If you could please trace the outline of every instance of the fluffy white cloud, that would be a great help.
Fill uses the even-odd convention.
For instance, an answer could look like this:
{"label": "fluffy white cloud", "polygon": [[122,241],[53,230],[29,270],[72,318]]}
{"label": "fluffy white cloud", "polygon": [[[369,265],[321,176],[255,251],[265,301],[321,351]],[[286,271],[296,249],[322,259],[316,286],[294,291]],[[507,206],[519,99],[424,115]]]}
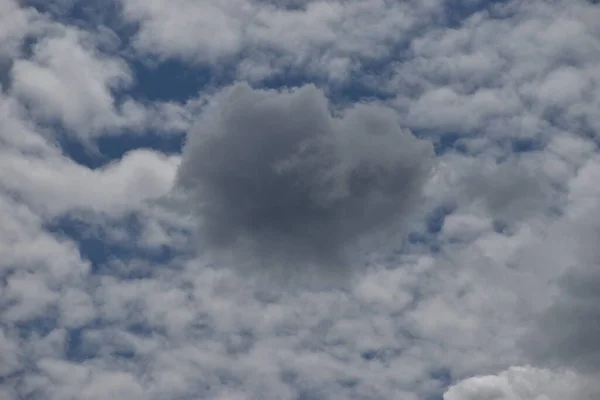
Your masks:
{"label": "fluffy white cloud", "polygon": [[237,0],[196,2],[187,0],[179,0],[174,3],[162,0],[145,1],[137,0],[122,0],[125,18],[140,24],[140,28],[135,37],[134,46],[141,52],[155,54],[161,57],[176,57],[201,63],[215,63],[237,58],[243,59],[238,72],[245,78],[264,79],[289,67],[306,69],[310,73],[324,74],[335,79],[343,79],[364,61],[390,57],[394,44],[404,43],[406,35],[415,31],[439,14],[441,1],[414,1],[391,3],[378,0],[360,1],[259,1]]}
{"label": "fluffy white cloud", "polygon": [[21,43],[28,30],[28,24],[30,24],[35,14],[32,10],[23,9],[15,0],[1,0],[0,5],[0,71],[4,68],[3,64],[18,54]]}
{"label": "fluffy white cloud", "polygon": [[133,79],[128,65],[120,58],[98,51],[96,42],[104,40],[101,33],[93,35],[70,28],[64,28],[49,36],[41,38],[33,47],[33,57],[28,59],[18,59],[12,64],[10,94],[26,104],[35,118],[41,121],[50,123],[58,121],[69,133],[81,139],[86,139],[108,132],[151,128],[157,131],[178,132],[187,129],[189,118],[186,114],[186,106],[174,103],[157,103],[145,105],[132,99],[117,100],[117,93],[131,84]]}
{"label": "fluffy white cloud", "polygon": [[580,400],[591,399],[599,393],[593,390],[594,385],[598,390],[598,385],[593,380],[580,378],[572,372],[554,372],[550,370],[536,368],[529,366],[523,367],[513,367],[496,375],[479,376],[466,379],[452,386],[444,395],[444,400],[556,400],[567,399]]}
{"label": "fluffy white cloud", "polygon": [[86,49],[82,39],[83,34],[73,29],[66,29],[63,33],[55,37],[45,38],[35,44],[33,59],[15,61],[12,71],[12,92],[32,106],[37,115],[47,118],[55,118],[64,123],[66,127],[76,130],[96,130],[101,126],[107,124],[106,119],[114,116],[114,100],[111,91],[127,84],[132,79],[128,67],[122,62],[95,54],[92,47],[94,42],[88,41]]}
{"label": "fluffy white cloud", "polygon": [[[486,142],[519,139],[530,139],[546,142],[551,137],[563,135],[565,131],[588,135],[597,135],[599,128],[596,110],[600,99],[597,88],[600,77],[600,35],[595,22],[600,16],[598,7],[586,1],[564,2],[501,2],[490,10],[477,12],[457,27],[435,27],[411,41],[410,57],[395,64],[395,84],[390,87],[394,94],[399,93],[394,103],[406,116],[408,126],[414,129],[425,129],[440,132],[457,132],[466,136],[474,136],[481,141],[484,132]],[[481,151],[479,146],[472,150]]]}
{"label": "fluffy white cloud", "polygon": [[138,208],[144,200],[157,198],[165,194],[170,190],[178,163],[178,157],[170,157],[147,150],[137,150],[126,154],[121,160],[108,165],[100,169],[92,170],[77,164],[67,158],[60,156],[53,158],[25,158],[13,153],[4,153],[0,163],[3,172],[0,179],[6,189],[18,194],[24,202],[50,216],[55,216],[69,211],[86,210],[108,213],[121,213]]}
{"label": "fluffy white cloud", "polygon": [[[200,104],[192,100],[186,104],[174,102],[150,102],[132,98],[122,92],[134,84],[135,78],[123,55],[122,43],[115,33],[105,26],[99,25],[92,31],[53,20],[48,13],[43,13],[32,7],[28,8],[21,7],[13,0],[3,0],[0,4],[2,27],[0,31],[0,83],[4,93],[26,105],[30,117],[56,129],[57,125],[68,134],[84,141],[108,133],[137,132],[150,129],[160,133],[182,132],[188,128],[190,119],[189,112]],[[52,132],[53,137],[60,136],[59,132]],[[54,5],[59,9],[68,5]]]}

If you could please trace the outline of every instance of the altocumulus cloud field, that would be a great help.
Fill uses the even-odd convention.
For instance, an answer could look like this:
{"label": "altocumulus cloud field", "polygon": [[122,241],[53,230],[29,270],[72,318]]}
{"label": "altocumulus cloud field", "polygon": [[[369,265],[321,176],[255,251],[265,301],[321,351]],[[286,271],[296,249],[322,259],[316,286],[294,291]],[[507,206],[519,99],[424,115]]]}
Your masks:
{"label": "altocumulus cloud field", "polygon": [[600,265],[599,240],[600,183],[600,10],[597,2],[584,0],[407,0],[392,2],[373,0],[153,0],[0,0],[0,400],[208,399],[593,400],[600,398]]}

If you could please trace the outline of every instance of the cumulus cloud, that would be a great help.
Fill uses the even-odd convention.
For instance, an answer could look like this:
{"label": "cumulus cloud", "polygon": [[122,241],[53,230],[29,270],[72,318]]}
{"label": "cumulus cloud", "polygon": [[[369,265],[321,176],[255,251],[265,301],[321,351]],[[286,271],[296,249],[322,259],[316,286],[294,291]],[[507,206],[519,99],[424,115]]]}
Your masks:
{"label": "cumulus cloud", "polygon": [[159,197],[170,190],[179,160],[179,156],[168,156],[160,152],[141,149],[128,152],[120,159],[94,170],[79,164],[64,155],[46,136],[47,132],[28,119],[25,107],[13,98],[0,94],[0,145],[0,184],[2,191],[19,197],[20,201],[47,217],[51,218],[76,210],[85,210],[114,215],[137,209],[147,200]]}
{"label": "cumulus cloud", "polygon": [[600,386],[596,384],[592,380],[579,377],[572,372],[559,372],[527,366],[522,367],[512,367],[496,375],[488,375],[472,377],[459,382],[448,389],[444,395],[444,400],[560,400],[564,399],[581,400],[590,400],[599,394]]}
{"label": "cumulus cloud", "polygon": [[65,157],[27,158],[19,157],[18,153],[0,152],[3,156],[1,165],[3,172],[0,176],[0,181],[7,189],[19,194],[24,202],[49,217],[77,210],[90,210],[115,215],[140,208],[144,201],[160,197],[170,190],[178,162],[178,157],[168,157],[163,154],[145,150],[136,150],[128,153],[120,160],[95,170],[82,166]]}
{"label": "cumulus cloud", "polygon": [[243,83],[224,91],[202,115],[188,138],[178,176],[179,187],[191,193],[195,202],[205,246],[232,251],[243,248],[250,251],[243,256],[256,258],[259,263],[294,263],[298,261],[323,264],[322,268],[328,269],[341,262],[346,248],[357,243],[362,236],[383,228],[396,226],[419,196],[421,187],[432,166],[432,146],[399,127],[393,112],[376,106],[358,105],[332,117],[327,100],[321,91],[312,86],[282,92],[254,90]]}
{"label": "cumulus cloud", "polygon": [[[189,110],[198,105],[192,100],[185,104],[137,99],[123,92],[131,88],[135,81],[132,71],[120,51],[120,40],[112,30],[102,25],[91,31],[54,21],[46,14],[37,11],[33,8],[20,8],[12,1],[0,3],[0,10],[4,8],[2,18],[10,21],[0,31],[0,84],[7,95],[26,106],[28,116],[37,122],[46,125],[58,124],[63,132],[90,145],[93,139],[108,133],[139,132],[148,129],[165,134],[184,131],[188,128]],[[52,131],[48,134],[60,136],[58,132]]]}
{"label": "cumulus cloud", "polygon": [[346,79],[361,63],[390,56],[394,44],[402,43],[408,34],[417,30],[439,14],[443,0],[394,2],[385,2],[377,0],[326,1],[312,0],[229,0],[196,2],[188,0],[165,1],[119,0],[123,7],[125,20],[139,24],[133,43],[136,50],[144,54],[152,54],[162,58],[176,58],[203,64],[216,65],[236,59],[243,59],[236,68],[239,75],[246,79],[263,80],[282,73],[289,68],[336,79]]}
{"label": "cumulus cloud", "polygon": [[390,64],[395,71],[394,84],[382,79],[382,85],[393,90],[396,106],[405,112],[407,126],[414,130],[424,129],[440,133],[456,132],[474,139],[467,149],[473,153],[481,153],[484,149],[481,143],[490,144],[512,140],[528,140],[541,145],[550,137],[572,132],[597,135],[599,125],[596,110],[600,100],[597,89],[600,66],[600,33],[597,28],[600,9],[586,1],[562,2],[537,1],[524,3],[512,2],[496,2],[487,9],[478,11],[463,21],[459,27],[436,26],[410,41],[411,53],[409,59]]}
{"label": "cumulus cloud", "polygon": [[108,124],[116,124],[109,120],[119,118],[114,106],[113,90],[128,84],[132,78],[126,64],[121,60],[107,57],[95,52],[93,39],[86,40],[87,33],[70,28],[64,28],[55,36],[45,37],[34,45],[34,58],[27,60],[16,60],[12,69],[12,92],[30,105],[40,118],[57,119],[70,129],[78,131],[97,130]]}

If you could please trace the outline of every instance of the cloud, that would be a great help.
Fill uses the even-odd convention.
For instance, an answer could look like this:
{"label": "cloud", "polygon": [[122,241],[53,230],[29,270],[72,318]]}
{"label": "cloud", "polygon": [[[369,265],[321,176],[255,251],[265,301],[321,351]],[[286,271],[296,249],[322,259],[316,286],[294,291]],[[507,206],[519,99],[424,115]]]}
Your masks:
{"label": "cloud", "polygon": [[465,177],[464,186],[465,202],[482,200],[491,217],[502,218],[510,220],[521,220],[537,211],[544,210],[547,202],[547,195],[549,189],[544,176],[540,174],[536,175],[525,166],[511,160],[498,165],[486,165],[481,161],[477,162],[476,171]]}
{"label": "cloud", "polygon": [[7,189],[19,194],[24,202],[49,217],[61,215],[70,211],[87,210],[116,215],[142,207],[144,201],[160,197],[170,190],[177,166],[178,157],[168,157],[163,154],[146,150],[136,150],[128,153],[120,160],[114,162],[100,169],[92,170],[78,164],[65,157],[43,158],[24,158],[14,153],[5,153],[1,163],[3,172],[0,176],[0,181]]}
{"label": "cloud", "polygon": [[527,354],[537,362],[554,367],[567,366],[585,372],[598,373],[600,369],[600,296],[598,289],[600,282],[600,252],[597,247],[600,236],[600,221],[597,216],[600,209],[600,196],[597,187],[591,183],[600,179],[600,158],[594,155],[579,170],[576,178],[571,181],[570,201],[565,223],[561,232],[561,240],[566,243],[571,257],[564,260],[564,273],[556,280],[557,284],[555,295],[551,304],[535,321],[535,326],[523,342]]}
{"label": "cloud", "polygon": [[12,71],[12,92],[32,107],[34,111],[40,118],[60,120],[67,128],[78,131],[97,130],[114,123],[111,119],[117,118],[112,91],[130,83],[132,78],[129,69],[123,61],[104,56],[94,51],[94,36],[71,28],[64,28],[62,32],[54,37],[45,37],[35,44],[33,60],[15,60]]}
{"label": "cloud", "polygon": [[[2,48],[0,46],[0,84],[6,95],[26,106],[29,118],[40,124],[52,127],[51,131],[55,138],[66,134],[91,146],[92,139],[104,134],[135,133],[150,129],[163,134],[185,131],[188,126],[188,112],[197,105],[193,99],[184,104],[174,102],[146,101],[142,98],[137,99],[130,93],[126,93],[135,83],[134,73],[120,53],[120,40],[113,31],[101,25],[93,32],[54,21],[30,9],[20,9],[12,19],[16,31],[0,32],[7,36],[5,43],[11,44],[9,61],[3,64]],[[17,31],[17,22],[28,17],[31,23],[20,22],[24,27]],[[29,43],[24,44],[26,37]]]}
{"label": "cloud", "polygon": [[312,85],[283,92],[254,90],[243,83],[221,93],[211,108],[205,111],[188,137],[178,178],[179,186],[192,195],[201,225],[203,245],[230,251],[246,247],[249,252],[243,257],[255,257],[258,263],[295,263],[299,261],[322,264],[323,269],[333,268],[340,263],[348,246],[356,245],[362,236],[386,227],[395,227],[419,197],[421,187],[432,167],[432,146],[399,127],[392,111],[375,106],[358,105],[333,117],[323,93]]}
{"label": "cloud", "polygon": [[241,50],[244,28],[243,17],[249,13],[249,6],[245,0],[228,0],[224,2],[209,1],[201,3],[195,3],[188,0],[177,0],[175,4],[159,0],[148,2],[137,0],[125,0],[123,2],[124,17],[133,21],[142,22],[134,42],[135,47],[145,50],[159,51],[164,50],[171,55],[180,55],[186,58],[196,59],[202,61],[209,60],[213,61]]}
{"label": "cloud", "polygon": [[258,1],[240,0],[204,1],[200,3],[188,0],[164,1],[120,0],[124,9],[123,18],[140,26],[134,35],[133,46],[140,54],[149,54],[162,58],[175,58],[206,65],[231,65],[232,60],[242,60],[233,67],[243,79],[263,80],[281,74],[290,69],[340,80],[347,79],[354,70],[359,70],[362,63],[392,56],[394,45],[405,41],[407,36],[421,28],[439,14],[443,0],[395,2],[385,2],[378,0],[324,1],[310,0]]}
{"label": "cloud", "polygon": [[[599,259],[596,258],[591,265],[582,265],[567,272],[560,282],[561,290],[555,302],[543,315],[539,320],[536,333],[528,347],[528,351],[540,362],[552,365],[567,365],[586,372],[591,371],[597,374],[600,370],[600,344],[598,339],[600,335],[600,295],[597,290],[600,283]],[[599,237],[598,233],[592,235],[597,241]]]}
{"label": "cloud", "polygon": [[[0,399],[209,398],[234,399],[439,399],[498,400],[597,399],[597,336],[598,232],[600,164],[597,153],[599,8],[586,1],[538,1],[224,0],[116,0],[98,10],[79,0],[29,1],[0,0],[0,359]],[[110,132],[109,146],[128,147],[118,134],[125,131],[147,144],[148,133],[191,131],[183,157],[160,154],[167,149],[132,149],[95,170],[68,158],[76,152],[56,139],[93,140]],[[260,258],[288,258],[278,272],[296,278],[289,267],[314,264],[316,280],[344,275],[327,262],[370,251],[369,264],[342,288],[300,286],[296,291],[222,267],[256,267]],[[181,83],[198,88],[187,75],[209,74],[210,87],[186,104],[145,101],[149,81],[156,79],[176,97]],[[223,88],[234,73],[277,87],[288,72],[300,82],[315,76],[329,97],[311,85],[291,90],[254,90],[244,84]],[[348,101],[375,93],[388,93],[394,110]],[[408,239],[402,242],[383,237],[401,226]],[[175,180],[188,197],[167,196]],[[136,68],[145,61],[160,66],[151,73]],[[408,132],[436,141],[435,169],[431,145]],[[274,189],[253,192],[238,182]],[[205,241],[198,242],[191,232],[199,226]],[[395,251],[379,251],[378,243],[389,243]],[[371,85],[366,93],[352,85]],[[367,227],[378,234],[370,241]]]}
{"label": "cloud", "polygon": [[28,29],[27,25],[32,22],[35,13],[29,10],[22,8],[13,0],[3,0],[0,4],[0,67],[0,71],[2,71],[2,63],[18,54],[20,45]]}
{"label": "cloud", "polygon": [[147,200],[159,197],[170,190],[179,160],[179,156],[168,156],[160,152],[138,149],[127,153],[119,160],[115,160],[99,169],[91,169],[75,162],[63,154],[46,135],[48,131],[38,126],[32,121],[27,119],[26,108],[12,97],[0,95],[0,121],[3,125],[0,129],[0,184],[2,192],[16,196],[20,201],[49,219],[73,211],[88,211],[116,215],[124,212],[142,208],[142,204]]}
{"label": "cloud", "polygon": [[529,366],[512,367],[496,375],[488,375],[472,377],[459,382],[448,389],[444,395],[444,400],[558,400],[564,399],[581,400],[590,400],[599,394],[600,387],[592,380],[579,377],[572,372],[555,372],[551,370],[537,368]]}
{"label": "cloud", "polygon": [[389,65],[394,72],[393,80],[381,80],[382,86],[396,96],[395,105],[406,117],[406,125],[415,132],[422,130],[442,134],[450,132],[473,138],[471,146],[465,145],[470,152],[479,153],[484,150],[479,142],[488,144],[526,138],[542,145],[549,138],[571,132],[593,136],[598,133],[599,121],[596,111],[600,98],[596,89],[600,78],[600,35],[596,22],[600,15],[600,8],[585,1],[563,2],[496,2],[465,19],[458,27],[435,25],[410,41],[410,56]]}

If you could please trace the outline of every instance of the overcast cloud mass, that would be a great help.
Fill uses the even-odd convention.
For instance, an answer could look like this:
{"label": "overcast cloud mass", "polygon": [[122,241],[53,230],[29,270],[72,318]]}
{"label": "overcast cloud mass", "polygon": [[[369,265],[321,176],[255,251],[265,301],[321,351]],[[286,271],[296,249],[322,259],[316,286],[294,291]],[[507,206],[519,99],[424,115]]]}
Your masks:
{"label": "overcast cloud mass", "polygon": [[440,400],[596,400],[600,398],[600,185],[600,4],[587,0],[214,0],[0,0],[0,400],[359,399]]}

